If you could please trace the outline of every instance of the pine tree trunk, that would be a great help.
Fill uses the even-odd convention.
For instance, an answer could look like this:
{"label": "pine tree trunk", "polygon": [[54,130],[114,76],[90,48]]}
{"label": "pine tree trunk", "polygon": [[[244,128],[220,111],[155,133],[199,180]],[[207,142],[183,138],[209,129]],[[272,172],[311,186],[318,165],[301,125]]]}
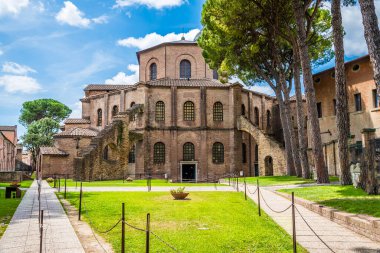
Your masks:
{"label": "pine tree trunk", "polygon": [[[295,173],[294,163],[293,159],[291,147],[291,140],[289,131],[289,127],[285,116],[286,114],[285,107],[283,99],[280,88],[276,88],[275,93],[279,104],[280,114],[281,123],[283,128],[283,134],[285,145],[285,151],[287,171],[287,175],[291,176],[296,174]],[[280,86],[280,84],[277,85]]]}
{"label": "pine tree trunk", "polygon": [[[307,134],[304,127],[306,123],[305,121],[305,117],[303,109],[303,101],[301,88],[300,73],[300,65],[299,58],[297,52],[294,55],[294,84],[296,99],[297,126],[298,130],[299,154],[300,159],[302,168],[302,174],[303,178],[310,178],[310,170],[308,158],[307,153]],[[296,48],[293,50],[297,50]]]}
{"label": "pine tree trunk", "polygon": [[359,2],[363,19],[364,33],[370,57],[374,72],[374,78],[377,89],[377,94],[380,95],[380,33],[378,23],[377,14],[376,16],[374,1],[372,0],[359,0]]}
{"label": "pine tree trunk", "polygon": [[303,78],[305,90],[307,101],[308,113],[310,121],[311,141],[318,183],[329,183],[328,171],[325,164],[322,147],[322,141],[321,139],[319,122],[316,105],[315,90],[314,90],[312,74],[311,69],[311,64],[308,47],[306,40],[307,40],[306,35],[304,11],[302,1],[298,0],[293,0],[294,10],[297,26],[297,33],[299,52],[303,74]]}
{"label": "pine tree trunk", "polygon": [[336,98],[336,120],[338,140],[338,154],[341,173],[341,185],[351,185],[352,183],[349,160],[348,139],[350,132],[350,125],[348,109],[348,104],[346,80],[345,74],[344,55],[344,50],[343,37],[344,33],[342,25],[341,6],[341,0],[332,0],[331,3],[332,23],[335,55],[335,76]]}

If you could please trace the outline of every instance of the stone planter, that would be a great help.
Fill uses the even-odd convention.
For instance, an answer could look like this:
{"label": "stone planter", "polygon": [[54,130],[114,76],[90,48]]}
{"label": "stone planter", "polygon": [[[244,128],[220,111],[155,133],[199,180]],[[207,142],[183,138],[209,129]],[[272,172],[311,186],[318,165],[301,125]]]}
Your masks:
{"label": "stone planter", "polygon": [[187,192],[177,193],[171,192],[171,194],[174,198],[176,200],[183,200],[190,194]]}

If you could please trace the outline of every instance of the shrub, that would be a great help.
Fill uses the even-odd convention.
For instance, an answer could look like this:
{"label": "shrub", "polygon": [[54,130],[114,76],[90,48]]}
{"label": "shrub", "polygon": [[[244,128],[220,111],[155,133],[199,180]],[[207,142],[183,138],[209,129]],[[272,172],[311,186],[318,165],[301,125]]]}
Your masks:
{"label": "shrub", "polygon": [[171,189],[170,192],[174,194],[177,193],[184,193],[185,187],[180,187],[176,189]]}
{"label": "shrub", "polygon": [[49,183],[55,182],[54,181],[54,179],[50,177],[45,180]]}

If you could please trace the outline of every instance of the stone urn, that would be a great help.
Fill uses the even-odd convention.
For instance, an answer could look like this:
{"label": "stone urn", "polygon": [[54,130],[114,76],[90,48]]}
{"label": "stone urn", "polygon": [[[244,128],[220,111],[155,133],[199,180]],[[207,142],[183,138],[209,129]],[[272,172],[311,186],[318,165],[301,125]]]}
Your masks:
{"label": "stone urn", "polygon": [[184,200],[189,194],[189,192],[186,192],[184,191],[185,187],[179,187],[179,188],[175,190],[176,189],[172,189],[170,192],[174,199],[177,200]]}

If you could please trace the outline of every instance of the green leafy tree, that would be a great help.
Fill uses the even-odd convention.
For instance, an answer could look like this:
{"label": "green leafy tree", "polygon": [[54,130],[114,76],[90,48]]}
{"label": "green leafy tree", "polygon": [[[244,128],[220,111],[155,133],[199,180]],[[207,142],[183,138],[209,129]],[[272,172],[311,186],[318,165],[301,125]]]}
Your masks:
{"label": "green leafy tree", "polygon": [[34,122],[47,117],[59,122],[63,120],[69,116],[72,112],[70,108],[60,102],[53,99],[36,99],[38,100],[28,101],[23,103],[21,111],[21,114],[19,118],[19,122],[26,127],[30,124]]}

